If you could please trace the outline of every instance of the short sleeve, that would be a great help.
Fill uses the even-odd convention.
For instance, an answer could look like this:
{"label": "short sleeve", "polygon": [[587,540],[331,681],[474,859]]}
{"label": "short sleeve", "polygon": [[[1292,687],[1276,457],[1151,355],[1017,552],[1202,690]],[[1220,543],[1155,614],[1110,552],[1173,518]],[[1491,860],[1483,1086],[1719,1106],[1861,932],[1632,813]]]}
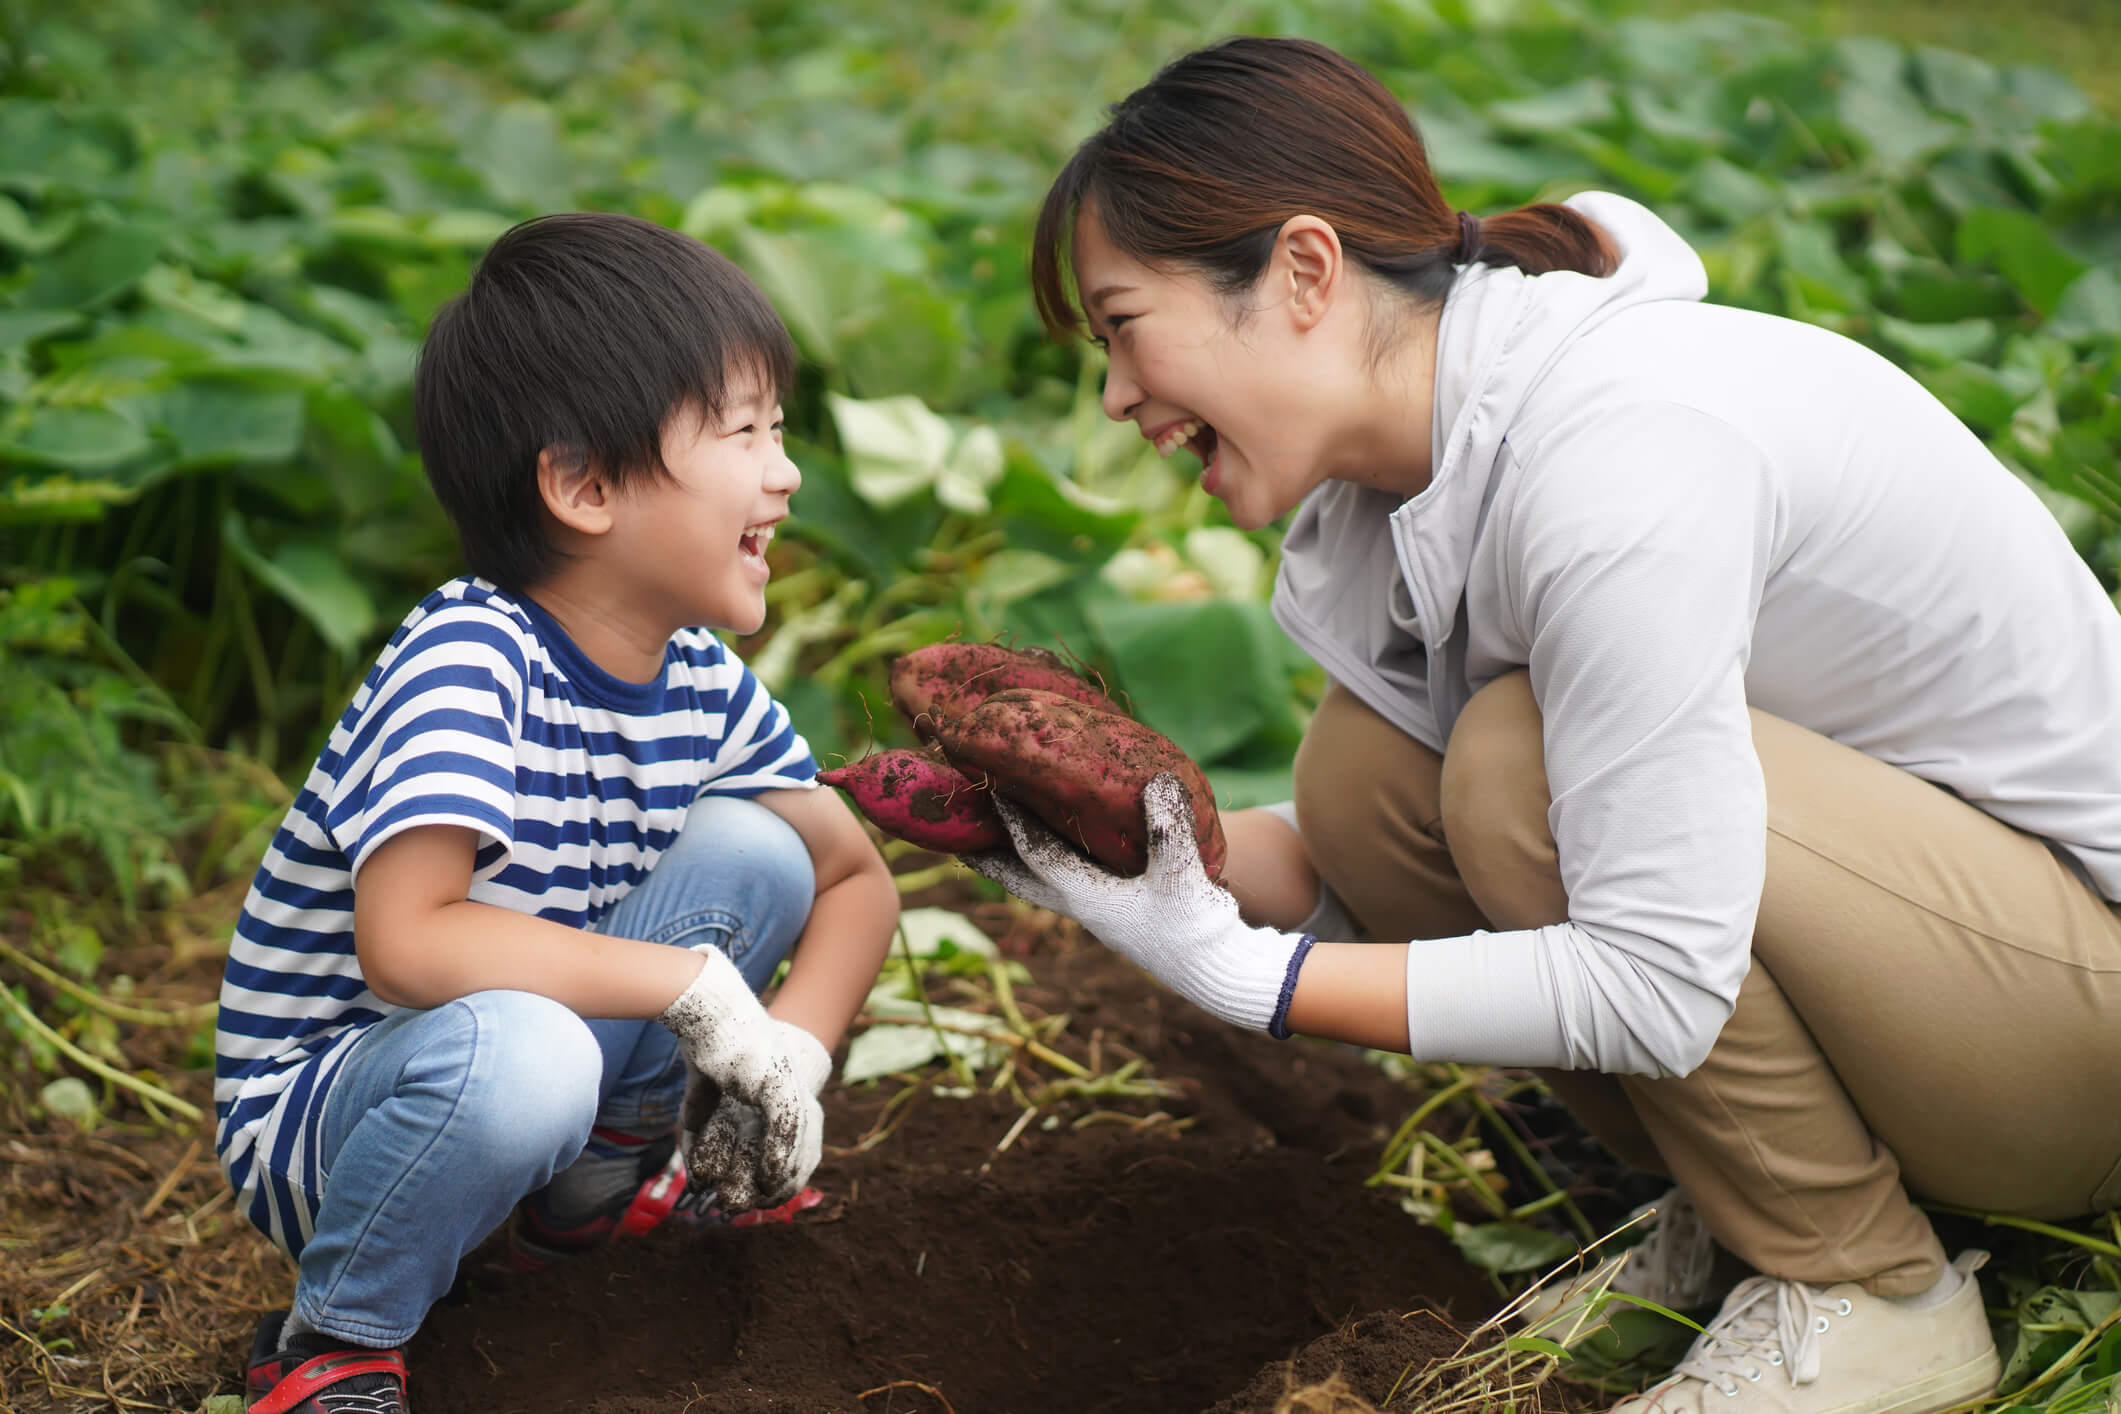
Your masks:
{"label": "short sleeve", "polygon": [[408,828],[440,824],[470,828],[496,849],[481,849],[481,874],[501,868],[514,842],[517,743],[520,737],[528,658],[519,630],[507,619],[479,605],[440,609],[413,626],[380,666],[342,754],[327,800],[327,826],[355,875],[376,847]]}
{"label": "short sleeve", "polygon": [[804,738],[796,730],[785,706],[773,698],[749,668],[731,654],[714,674],[723,686],[708,701],[711,763],[700,793],[750,798],[768,790],[814,788],[818,767]]}

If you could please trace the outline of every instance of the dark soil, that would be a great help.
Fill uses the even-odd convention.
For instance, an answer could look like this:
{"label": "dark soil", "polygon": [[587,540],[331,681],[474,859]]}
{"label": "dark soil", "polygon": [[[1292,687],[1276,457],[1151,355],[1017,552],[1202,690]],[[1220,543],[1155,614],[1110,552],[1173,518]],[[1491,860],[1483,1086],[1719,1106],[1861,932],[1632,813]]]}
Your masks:
{"label": "dark soil", "polygon": [[[1305,1382],[1337,1368],[1358,1392],[1379,1400],[1410,1363],[1457,1348],[1443,1319],[1400,1315],[1433,1306],[1460,1329],[1483,1319],[1494,1297],[1446,1243],[1360,1183],[1409,1096],[1350,1049],[1239,1034],[1184,1005],[1100,947],[1046,943],[1029,962],[1039,982],[1023,999],[1070,1012],[1075,1035],[1101,1028],[1109,1054],[1142,1054],[1161,1078],[1187,1080],[1190,1098],[1163,1107],[1196,1120],[1182,1135],[1113,1125],[1025,1129],[1004,1154],[995,1149],[1021,1111],[1006,1096],[936,1097],[931,1078],[896,1130],[869,1150],[832,1152],[814,1180],[832,1200],[794,1225],[663,1231],[531,1279],[479,1269],[457,1302],[437,1308],[411,1352],[416,1407],[504,1414],[863,1410],[871,1414],[1139,1411],[1268,1411],[1293,1374]],[[893,1090],[827,1091],[828,1143],[850,1146],[878,1120]]]}

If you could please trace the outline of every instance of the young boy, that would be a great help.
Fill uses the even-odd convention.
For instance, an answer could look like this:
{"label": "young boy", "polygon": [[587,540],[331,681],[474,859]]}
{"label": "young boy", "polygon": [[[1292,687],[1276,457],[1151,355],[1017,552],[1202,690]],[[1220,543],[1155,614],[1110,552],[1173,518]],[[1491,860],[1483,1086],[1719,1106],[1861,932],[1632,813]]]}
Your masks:
{"label": "young boy", "polygon": [[[263,1414],[404,1413],[405,1344],[471,1248],[517,1209],[510,1249],[525,1267],[664,1219],[687,1187],[715,1190],[706,1215],[786,1202],[817,1164],[828,1058],[880,965],[897,919],[897,893],[882,860],[836,794],[815,788],[816,764],[783,709],[702,624],[753,633],[764,619],[765,549],[801,477],[782,449],[779,401],[792,379],[795,351],[768,301],[730,262],[699,243],[631,217],[579,214],[529,221],[502,236],[427,336],[414,386],[421,455],[473,573],[432,592],[401,624],[354,697],[270,847],[239,920],[220,1000],[216,1149],[244,1210],[300,1264],[294,1306],[261,1324],[248,1377],[250,1408]],[[793,947],[793,963],[768,1015],[755,996]]]}

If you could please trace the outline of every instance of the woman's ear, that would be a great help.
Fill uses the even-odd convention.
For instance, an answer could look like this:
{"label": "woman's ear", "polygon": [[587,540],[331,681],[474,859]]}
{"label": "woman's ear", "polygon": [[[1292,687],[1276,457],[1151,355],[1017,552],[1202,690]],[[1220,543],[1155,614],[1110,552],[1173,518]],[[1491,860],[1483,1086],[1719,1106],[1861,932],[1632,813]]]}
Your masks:
{"label": "woman's ear", "polygon": [[566,528],[589,536],[607,533],[613,522],[615,497],[613,489],[589,457],[578,449],[564,446],[547,446],[538,454],[537,479],[541,498],[548,512]]}
{"label": "woman's ear", "polygon": [[1286,221],[1278,234],[1269,275],[1276,293],[1286,293],[1290,316],[1300,330],[1309,330],[1322,320],[1338,296],[1346,263],[1337,233],[1329,223],[1312,215],[1298,215]]}

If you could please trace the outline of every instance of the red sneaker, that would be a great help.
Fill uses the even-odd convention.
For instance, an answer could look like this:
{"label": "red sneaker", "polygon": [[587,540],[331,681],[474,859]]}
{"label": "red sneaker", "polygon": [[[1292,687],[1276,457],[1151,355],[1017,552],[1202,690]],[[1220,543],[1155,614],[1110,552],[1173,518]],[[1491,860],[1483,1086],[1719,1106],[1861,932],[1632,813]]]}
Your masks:
{"label": "red sneaker", "polygon": [[713,1192],[690,1192],[682,1156],[673,1146],[660,1166],[652,1170],[623,1207],[571,1228],[555,1228],[543,1215],[538,1204],[530,1199],[521,1204],[509,1232],[509,1261],[515,1271],[538,1272],[560,1259],[600,1245],[618,1236],[641,1236],[668,1221],[696,1224],[728,1223],[737,1226],[792,1222],[798,1213],[822,1204],[825,1195],[809,1187],[776,1208],[747,1211],[730,1218],[717,1204]]}
{"label": "red sneaker", "polygon": [[267,1314],[256,1333],[246,1375],[246,1407],[250,1414],[411,1414],[406,1399],[407,1371],[401,1350],[350,1347],[321,1334],[301,1336],[283,1344],[282,1331],[287,1311]]}

